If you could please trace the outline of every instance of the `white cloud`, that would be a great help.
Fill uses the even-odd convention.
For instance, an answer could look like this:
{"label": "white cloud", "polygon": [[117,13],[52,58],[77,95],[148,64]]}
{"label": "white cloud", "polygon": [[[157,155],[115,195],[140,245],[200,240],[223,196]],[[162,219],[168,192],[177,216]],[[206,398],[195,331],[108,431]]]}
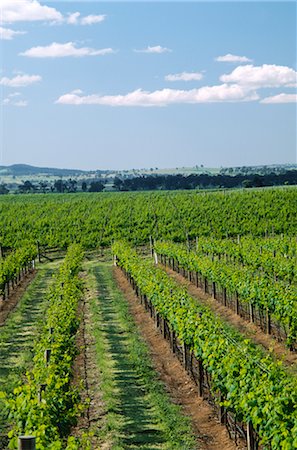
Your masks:
{"label": "white cloud", "polygon": [[291,103],[297,103],[297,94],[288,94],[282,93],[277,95],[269,97],[263,99],[260,103],[268,104],[272,104]]}
{"label": "white cloud", "polygon": [[13,106],[20,107],[25,107],[29,104],[28,103],[26,100],[21,100],[16,102],[15,103],[14,101]]}
{"label": "white cloud", "polygon": [[227,55],[215,57],[217,58],[214,59],[219,62],[229,62],[233,63],[238,62],[242,63],[247,62],[251,62],[253,61],[245,56],[241,56],[230,54],[225,54]]}
{"label": "white cloud", "polygon": [[111,48],[100,49],[98,50],[86,47],[77,48],[75,43],[70,42],[63,44],[57,43],[55,42],[47,46],[43,46],[33,47],[19,55],[35,58],[49,58],[70,57],[99,56],[115,53],[115,51]]}
{"label": "white cloud", "polygon": [[269,65],[265,64],[261,66],[246,65],[239,66],[229,74],[225,74],[220,77],[220,80],[225,83],[237,83],[243,86],[249,86],[252,88],[280,87],[281,86],[291,87],[292,85],[296,84],[297,72],[287,66]]}
{"label": "white cloud", "polygon": [[66,17],[66,21],[68,24],[72,24],[75,25],[79,23],[79,21],[80,13],[78,12],[74,12],[76,13],[69,14],[67,18]]}
{"label": "white cloud", "polygon": [[173,51],[172,50],[168,48],[158,45],[156,46],[152,46],[154,47],[149,46],[145,49],[135,50],[134,51],[138,53],[150,53],[159,54],[169,52]]}
{"label": "white cloud", "polygon": [[165,80],[168,81],[174,82],[175,81],[198,81],[202,79],[203,78],[203,74],[199,72],[181,72],[183,73],[174,74],[170,74],[166,76],[165,75]]}
{"label": "white cloud", "polygon": [[66,23],[72,25],[89,25],[99,23],[105,20],[106,15],[89,15],[84,17],[78,12],[71,13],[65,16],[55,8],[43,5],[37,0],[0,0],[1,14],[1,22],[4,23],[27,22],[36,21],[41,21],[55,23]]}
{"label": "white cloud", "polygon": [[9,98],[13,98],[17,97],[21,95],[21,93],[17,92],[15,92],[8,95]]}
{"label": "white cloud", "polygon": [[21,100],[15,101],[10,98],[10,96],[4,99],[3,98],[2,104],[5,105],[13,106],[18,107],[26,107],[28,104],[29,103],[25,100]]}
{"label": "white cloud", "polygon": [[62,21],[63,17],[61,13],[54,8],[42,5],[36,0],[1,0],[1,10],[2,14],[1,21],[4,23],[10,23],[30,21]]}
{"label": "white cloud", "polygon": [[26,34],[26,32],[22,31],[17,31],[7,28],[6,28],[0,26],[0,40],[12,40],[15,36],[20,35]]}
{"label": "white cloud", "polygon": [[105,20],[106,16],[107,15],[90,15],[83,17],[80,16],[82,15],[78,12],[74,12],[76,13],[69,14],[67,18],[65,20],[67,24],[76,25],[90,25],[103,22]]}
{"label": "white cloud", "polygon": [[4,77],[0,78],[0,85],[16,88],[14,87],[25,87],[40,81],[42,80],[42,77],[38,75],[17,75],[16,77],[10,78]]}
{"label": "white cloud", "polygon": [[84,93],[83,92],[81,89],[76,89],[72,91],[71,90],[70,94],[80,95]]}
{"label": "white cloud", "polygon": [[145,91],[141,89],[136,90],[125,95],[113,95],[101,96],[96,94],[84,96],[71,93],[63,95],[55,102],[59,104],[78,105],[97,105],[120,106],[141,106],[145,107],[154,106],[165,106],[173,104],[192,104],[203,103],[226,102],[251,101],[258,100],[258,95],[254,92],[247,92],[243,87],[236,85],[230,85],[224,84],[216,86],[206,86],[199,89],[185,90],[164,89],[151,92]]}
{"label": "white cloud", "polygon": [[106,15],[90,15],[83,17],[81,20],[81,25],[90,25],[103,22],[106,18]]}

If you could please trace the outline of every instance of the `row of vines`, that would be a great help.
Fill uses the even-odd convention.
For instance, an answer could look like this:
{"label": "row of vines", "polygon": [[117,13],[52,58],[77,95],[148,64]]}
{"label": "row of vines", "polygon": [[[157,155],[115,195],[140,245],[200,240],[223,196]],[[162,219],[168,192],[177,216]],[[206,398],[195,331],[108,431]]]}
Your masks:
{"label": "row of vines", "polygon": [[276,450],[297,448],[297,412],[295,407],[297,399],[297,384],[295,379],[286,373],[281,364],[276,362],[269,356],[264,354],[248,340],[244,339],[240,334],[224,324],[207,308],[199,304],[187,294],[185,288],[180,287],[161,269],[153,265],[151,261],[142,260],[128,245],[121,243],[114,243],[113,250],[118,264],[133,280],[137,289],[149,299],[157,311],[167,322],[178,338],[187,345],[210,375],[212,380],[212,388],[215,392],[220,393],[221,404],[235,415],[237,421],[242,421],[252,425],[258,436],[263,448]]}
{"label": "row of vines", "polygon": [[207,193],[203,191],[130,193],[70,194],[0,196],[0,244],[5,247],[19,248],[29,241],[51,247],[67,248],[73,242],[81,243],[84,248],[96,248],[100,246],[109,246],[113,240],[125,238],[138,245],[148,242],[149,236],[176,241],[194,240],[196,236],[213,236],[219,238],[250,234],[254,236],[277,235],[282,234],[295,236],[297,228],[297,197],[295,188],[286,188],[282,189],[265,189],[258,191],[224,191]]}
{"label": "row of vines", "polygon": [[28,245],[17,249],[9,254],[6,258],[0,258],[0,295],[5,299],[9,296],[10,286],[14,286],[28,270],[34,267],[34,263],[37,253],[36,246],[32,245]]}
{"label": "row of vines", "polygon": [[77,450],[83,448],[89,448],[87,442],[83,443],[72,437],[67,438],[71,428],[76,422],[83,409],[79,396],[79,389],[73,386],[72,379],[72,365],[77,352],[75,344],[75,337],[79,324],[77,313],[78,303],[82,295],[83,283],[79,276],[83,254],[81,247],[75,244],[69,247],[66,257],[48,293],[48,304],[42,326],[35,341],[33,365],[14,392],[9,394],[0,393],[2,399],[6,404],[7,421],[10,425],[9,438],[9,448],[16,449],[18,445],[18,435],[32,435],[36,437],[36,450],[58,450],[67,448],[67,450]]}
{"label": "row of vines", "polygon": [[183,245],[165,242],[155,242],[155,248],[156,252],[162,255],[175,260],[179,267],[196,274],[200,274],[209,282],[217,284],[217,289],[226,290],[225,295],[227,294],[239,297],[240,301],[250,306],[250,308],[257,308],[261,310],[264,316],[269,314],[269,319],[281,326],[287,345],[292,348],[296,345],[297,335],[297,305],[296,301],[297,295],[297,285],[288,283],[287,281],[280,280],[272,282],[270,276],[265,273],[255,271],[253,267],[239,265],[223,259],[214,259],[202,254],[188,251]]}

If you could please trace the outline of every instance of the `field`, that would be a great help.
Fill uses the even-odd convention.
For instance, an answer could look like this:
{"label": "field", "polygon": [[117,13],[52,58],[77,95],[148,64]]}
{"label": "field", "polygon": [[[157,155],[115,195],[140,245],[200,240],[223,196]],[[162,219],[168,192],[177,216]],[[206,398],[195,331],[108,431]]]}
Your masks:
{"label": "field", "polygon": [[148,449],[208,449],[289,450],[297,448],[297,190],[292,188],[211,192],[171,192],[29,195],[0,197],[0,362],[0,448],[17,449],[20,435],[33,435],[36,440],[36,449]]}

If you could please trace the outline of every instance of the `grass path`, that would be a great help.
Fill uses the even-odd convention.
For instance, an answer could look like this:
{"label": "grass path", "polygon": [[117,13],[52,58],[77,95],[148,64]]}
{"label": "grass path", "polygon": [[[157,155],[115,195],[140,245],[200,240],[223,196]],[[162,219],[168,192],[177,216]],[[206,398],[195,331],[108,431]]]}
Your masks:
{"label": "grass path", "polygon": [[87,283],[91,292],[97,293],[90,298],[91,322],[87,328],[95,338],[97,364],[101,373],[100,387],[105,410],[104,419],[102,423],[100,448],[117,449],[139,449],[146,450],[169,449],[190,450],[196,448],[188,420],[182,416],[179,407],[171,403],[161,384],[152,368],[147,347],[140,336],[128,310],[128,305],[122,293],[118,288],[112,274],[112,267],[104,263],[87,263],[88,271]]}
{"label": "grass path", "polygon": [[[0,329],[0,391],[11,392],[19,381],[20,377],[29,365],[33,357],[32,352],[34,337],[37,330],[38,324],[42,319],[44,310],[46,306],[46,292],[49,286],[56,264],[47,264],[40,267],[38,272],[35,278],[29,286],[16,307],[10,314],[5,323]],[[0,436],[5,430],[5,420],[3,416],[3,407],[0,399]]]}

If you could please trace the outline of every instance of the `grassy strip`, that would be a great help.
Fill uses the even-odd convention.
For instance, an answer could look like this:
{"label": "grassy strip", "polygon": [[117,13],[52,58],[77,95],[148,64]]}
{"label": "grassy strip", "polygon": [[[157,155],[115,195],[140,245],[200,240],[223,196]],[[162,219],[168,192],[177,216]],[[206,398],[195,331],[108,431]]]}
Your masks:
{"label": "grassy strip", "polygon": [[[96,338],[96,345],[98,362],[102,375],[102,382],[101,387],[107,413],[105,426],[102,432],[106,437],[113,436],[113,450],[126,448],[157,449],[181,449],[190,450],[197,447],[191,428],[189,419],[183,416],[180,407],[171,403],[170,399],[152,366],[148,349],[140,335],[128,309],[128,304],[120,290],[116,287],[110,267],[102,264],[96,268],[92,268],[92,273],[96,276],[98,288],[100,293],[99,304],[93,301],[91,307],[97,325],[94,330]],[[127,355],[118,356],[118,365],[113,364],[107,356],[108,352],[113,352],[116,345],[119,351],[127,351]],[[125,380],[125,364],[126,364],[127,373],[132,366],[138,387],[129,386],[129,379]],[[114,315],[109,318],[116,319],[116,323],[107,324],[106,319],[112,307]],[[136,407],[134,412],[128,396],[134,397]],[[126,340],[126,350],[120,336],[124,336]],[[116,331],[116,336],[107,338],[107,331],[111,335]],[[125,385],[124,392],[120,391],[121,382]],[[138,399],[140,390],[143,397]],[[142,411],[144,401],[147,405]],[[105,282],[105,290],[101,288]]]}
{"label": "grassy strip", "polygon": [[[50,282],[53,269],[47,266],[39,269],[38,273],[20,300],[14,311],[11,312],[5,323],[0,329],[0,389],[6,393],[12,392],[19,383],[20,378],[28,367],[32,364],[33,354],[33,341],[40,323],[44,314],[47,303],[45,296],[46,291]],[[4,401],[0,399],[0,433],[3,437],[3,443],[0,437],[0,448],[4,448],[6,439],[5,435],[8,432]]]}

